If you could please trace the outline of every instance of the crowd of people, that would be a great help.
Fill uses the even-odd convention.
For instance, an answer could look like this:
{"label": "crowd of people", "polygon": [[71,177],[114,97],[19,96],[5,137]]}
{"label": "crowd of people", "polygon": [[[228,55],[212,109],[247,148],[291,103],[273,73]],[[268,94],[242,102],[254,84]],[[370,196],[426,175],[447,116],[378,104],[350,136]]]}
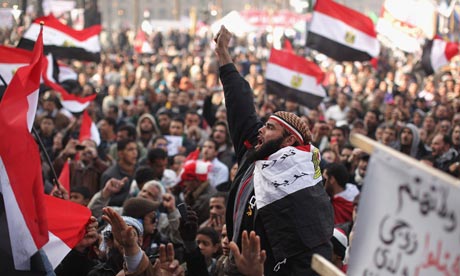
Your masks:
{"label": "crowd of people", "polygon": [[[234,37],[223,27],[214,38],[193,38],[183,31],[175,31],[167,34],[157,33],[149,37],[155,54],[134,54],[132,39],[120,32],[114,46],[101,53],[101,63],[65,60],[78,74],[78,79],[61,83],[70,92],[79,96],[98,95],[87,109],[98,128],[101,140],[99,144],[89,138],[78,140],[82,116],[63,110],[55,90],[42,89],[35,125],[45,148],[41,154],[46,193],[58,195],[88,207],[98,222],[97,235],[89,235],[76,246],[55,271],[57,275],[116,275],[123,270],[128,275],[311,275],[310,258],[313,253],[320,253],[345,272],[361,188],[364,184],[369,155],[350,144],[349,138],[352,133],[362,134],[456,177],[460,176],[460,73],[455,65],[434,76],[421,75],[415,57],[394,58],[389,49],[383,50],[376,68],[367,63],[352,62],[338,63],[326,58],[319,63],[326,75],[323,83],[328,95],[318,107],[311,109],[299,105],[295,98],[278,98],[265,92],[264,74],[271,45],[267,39],[249,40]],[[53,169],[59,175],[67,161],[70,166],[70,191],[54,183]],[[306,159],[297,159],[288,167],[277,168],[264,161],[288,160],[288,150]],[[276,183],[275,177],[299,177],[302,188]],[[288,194],[277,197],[278,186]],[[296,53],[305,54],[305,49],[298,48]],[[273,194],[266,186],[277,188]],[[46,162],[45,153],[50,157],[51,163]],[[288,202],[279,204],[286,197]]]}

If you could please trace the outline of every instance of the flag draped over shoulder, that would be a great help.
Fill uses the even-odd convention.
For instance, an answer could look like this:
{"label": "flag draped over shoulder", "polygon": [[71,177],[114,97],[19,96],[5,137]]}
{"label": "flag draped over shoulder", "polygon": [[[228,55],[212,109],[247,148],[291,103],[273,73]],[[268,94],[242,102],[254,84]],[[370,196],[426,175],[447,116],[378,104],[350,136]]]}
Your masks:
{"label": "flag draped over shoulder", "polygon": [[44,29],[43,31],[45,52],[51,52],[57,58],[73,59],[100,62],[100,48],[99,35],[101,31],[101,25],[95,25],[79,31],[71,28],[62,23],[52,15],[45,16],[35,19],[20,41],[18,47],[28,49],[32,48],[40,28],[40,22],[44,22]]}
{"label": "flag draped over shoulder", "polygon": [[446,41],[436,36],[433,40],[428,40],[425,44],[423,48],[422,61],[422,66],[426,74],[430,75],[434,73],[439,69],[444,66],[448,64],[451,59],[455,56],[459,54],[459,49],[460,45],[457,43]]}
{"label": "flag draped over shoulder", "polygon": [[312,20],[308,31],[306,46],[316,50],[338,61],[366,61],[378,56],[380,51],[380,47],[372,20],[368,17],[358,12],[340,4],[330,0],[317,0],[314,8]]}
{"label": "flag draped over shoulder", "polygon": [[310,145],[296,147],[285,147],[270,155],[267,160],[260,160],[255,162],[254,177],[254,190],[258,214],[263,222],[269,243],[273,245],[273,252],[274,258],[278,262],[307,248],[313,248],[321,244],[329,242],[333,231],[333,212],[330,201],[322,184],[321,170],[319,166],[320,158],[319,150]]}
{"label": "flag draped over shoulder", "polygon": [[266,87],[267,93],[274,94],[282,98],[294,98],[301,104],[314,109],[322,100],[326,95],[324,88],[321,86],[321,82],[324,77],[324,74],[321,70],[318,65],[301,57],[289,52],[272,49],[270,57],[267,65],[266,74]]}
{"label": "flag draped over shoulder", "polygon": [[19,270],[30,270],[30,257],[48,241],[48,228],[45,211],[42,174],[39,151],[35,141],[30,133],[33,123],[38,102],[38,95],[40,80],[44,66],[43,57],[43,41],[40,33],[33,51],[33,55],[30,65],[19,68],[13,77],[0,103],[0,189],[5,202],[5,209],[15,268]]}

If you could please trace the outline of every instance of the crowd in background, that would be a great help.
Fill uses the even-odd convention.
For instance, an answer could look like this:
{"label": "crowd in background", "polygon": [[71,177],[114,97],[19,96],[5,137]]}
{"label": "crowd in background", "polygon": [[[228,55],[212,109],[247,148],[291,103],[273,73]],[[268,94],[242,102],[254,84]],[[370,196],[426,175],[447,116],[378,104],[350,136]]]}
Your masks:
{"label": "crowd in background", "polygon": [[[227,193],[238,168],[227,125],[223,89],[219,80],[219,68],[213,49],[211,36],[193,37],[183,30],[175,30],[164,33],[157,32],[148,37],[154,54],[136,54],[133,49],[134,37],[129,31],[113,32],[114,40],[106,45],[100,63],[65,60],[78,74],[77,80],[62,83],[70,92],[82,96],[98,93],[96,99],[87,109],[99,130],[101,142],[98,146],[93,140],[78,141],[81,116],[62,110],[55,91],[43,89],[36,118],[36,127],[52,163],[42,162],[46,193],[52,193],[52,165],[58,176],[66,162],[70,162],[71,179],[69,199],[89,207],[96,218],[100,220],[104,206],[116,206],[120,214],[137,219],[130,224],[144,237],[140,242],[142,248],[151,259],[157,258],[160,244],[173,243],[176,259],[190,266],[197,259],[204,262],[209,275],[222,275],[229,249],[224,218]],[[282,110],[295,113],[311,127],[312,143],[321,151],[324,187],[332,199],[337,227],[333,239],[336,265],[341,267],[346,261],[345,252],[348,242],[343,243],[343,231],[347,240],[351,231],[359,192],[363,184],[369,156],[350,144],[349,138],[352,133],[360,133],[457,177],[460,173],[460,72],[455,63],[433,76],[422,75],[414,56],[395,57],[390,49],[383,50],[376,69],[369,63],[350,62],[338,63],[326,58],[319,63],[326,75],[323,83],[328,95],[316,109],[302,107],[292,98],[279,98],[265,93],[264,74],[271,45],[265,34],[243,38],[235,38],[231,47],[234,62],[253,90],[256,109],[260,118],[267,118],[276,111]],[[96,245],[72,251],[56,271],[60,276],[84,271],[97,276],[108,270],[115,273],[122,269],[123,258],[113,244],[113,238],[101,220],[102,237]],[[195,233],[184,231],[177,205],[184,201],[197,215],[191,219],[200,227]],[[14,45],[19,36],[4,30],[1,35],[3,43]],[[342,196],[346,203],[334,203],[333,199]],[[295,52],[305,55],[307,51],[296,46]],[[193,254],[198,247],[204,260]],[[317,53],[308,52],[311,58]]]}

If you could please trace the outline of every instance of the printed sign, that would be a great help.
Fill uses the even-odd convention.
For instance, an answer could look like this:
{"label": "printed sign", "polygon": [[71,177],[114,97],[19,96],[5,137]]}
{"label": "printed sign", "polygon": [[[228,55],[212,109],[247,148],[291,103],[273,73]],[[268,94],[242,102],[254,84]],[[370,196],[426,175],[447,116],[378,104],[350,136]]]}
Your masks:
{"label": "printed sign", "polygon": [[392,154],[375,148],[370,160],[358,210],[357,224],[351,245],[348,275],[460,275],[460,186],[447,182],[429,171],[418,168]]}

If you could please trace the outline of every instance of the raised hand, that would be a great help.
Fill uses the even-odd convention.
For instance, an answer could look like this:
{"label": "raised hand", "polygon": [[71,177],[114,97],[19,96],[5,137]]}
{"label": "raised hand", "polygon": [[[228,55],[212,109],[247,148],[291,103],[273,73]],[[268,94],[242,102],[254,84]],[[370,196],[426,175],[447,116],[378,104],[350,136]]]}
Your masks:
{"label": "raised hand", "polygon": [[229,246],[231,251],[234,256],[236,265],[239,272],[247,276],[263,276],[264,270],[264,263],[266,258],[266,254],[265,249],[261,251],[260,244],[260,238],[252,230],[248,238],[247,231],[243,231],[242,236],[242,248],[241,253],[236,243],[232,241]]}
{"label": "raised hand", "polygon": [[186,274],[183,268],[179,263],[178,260],[175,260],[173,244],[168,243],[167,247],[164,245],[160,245],[159,256],[154,265],[154,271],[155,275],[162,276],[182,276]]}
{"label": "raised hand", "polygon": [[175,198],[172,194],[168,193],[164,194],[163,193],[162,199],[163,205],[169,213],[173,212],[176,208],[175,203]]}
{"label": "raised hand", "polygon": [[114,239],[124,248],[126,256],[130,256],[134,255],[138,253],[140,249],[137,243],[138,241],[138,237],[136,231],[132,226],[128,226],[120,215],[110,207],[105,207],[107,208],[103,208],[103,214],[102,219],[111,225],[112,229],[111,229]]}

